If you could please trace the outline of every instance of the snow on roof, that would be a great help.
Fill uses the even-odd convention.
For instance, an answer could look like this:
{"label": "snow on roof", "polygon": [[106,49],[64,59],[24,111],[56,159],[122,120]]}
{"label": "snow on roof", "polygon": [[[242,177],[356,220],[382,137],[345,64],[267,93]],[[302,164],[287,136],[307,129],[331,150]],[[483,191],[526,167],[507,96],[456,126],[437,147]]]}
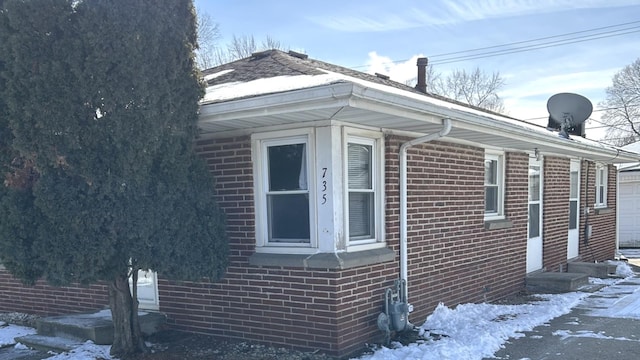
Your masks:
{"label": "snow on roof", "polygon": [[640,141],[638,141],[624,146],[620,148],[622,149],[633,152],[640,153]]}
{"label": "snow on roof", "polygon": [[202,103],[217,102],[261,95],[302,89],[330,84],[345,81],[344,76],[339,74],[324,74],[322,75],[285,75],[259,79],[245,82],[234,82],[224,83],[207,87],[205,96]]}
{"label": "snow on roof", "polygon": [[224,70],[210,74],[205,75],[203,78],[205,81],[209,81],[218,77],[234,71],[234,69],[226,69],[228,70]]}

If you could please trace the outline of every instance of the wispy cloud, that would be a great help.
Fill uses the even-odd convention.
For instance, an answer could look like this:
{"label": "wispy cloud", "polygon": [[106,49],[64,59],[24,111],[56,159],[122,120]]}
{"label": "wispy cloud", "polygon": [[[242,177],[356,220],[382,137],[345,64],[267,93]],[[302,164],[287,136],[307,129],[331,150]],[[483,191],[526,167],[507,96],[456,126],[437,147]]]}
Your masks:
{"label": "wispy cloud", "polygon": [[503,18],[526,15],[548,13],[579,9],[609,8],[638,5],[637,0],[584,0],[580,1],[570,0],[493,0],[485,1],[467,0],[456,2],[439,0],[425,2],[419,6],[414,5],[405,7],[401,3],[388,2],[385,8],[378,8],[368,12],[365,6],[348,10],[343,7],[335,7],[342,12],[338,14],[309,16],[307,19],[322,26],[336,31],[353,32],[381,32],[410,29],[419,27],[445,25],[479,20]]}
{"label": "wispy cloud", "polygon": [[371,74],[376,73],[380,73],[389,76],[391,80],[402,83],[406,83],[416,77],[417,73],[417,68],[416,63],[418,57],[424,57],[424,55],[420,54],[412,56],[410,59],[402,62],[394,62],[390,57],[379,55],[377,52],[373,51],[368,53],[368,58],[366,63],[367,67],[366,72]]}

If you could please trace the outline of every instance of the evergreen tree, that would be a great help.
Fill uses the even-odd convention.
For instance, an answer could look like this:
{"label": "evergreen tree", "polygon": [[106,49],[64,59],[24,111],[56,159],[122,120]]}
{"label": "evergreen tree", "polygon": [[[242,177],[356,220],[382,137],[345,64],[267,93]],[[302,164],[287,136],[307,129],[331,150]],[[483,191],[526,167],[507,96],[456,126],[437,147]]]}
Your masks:
{"label": "evergreen tree", "polygon": [[1,73],[0,144],[5,181],[0,194],[0,260],[11,273],[30,284],[41,278],[55,285],[104,281],[109,284],[109,297],[115,330],[111,354],[120,356],[145,350],[137,317],[137,303],[129,292],[128,277],[133,276],[133,294],[138,269],[154,269],[163,277],[188,280],[219,279],[226,269],[227,245],[222,214],[215,202],[213,182],[204,164],[194,153],[193,142],[197,134],[198,102],[203,94],[203,85],[194,64],[196,41],[195,14],[191,0],[3,0],[0,16],[0,69]]}

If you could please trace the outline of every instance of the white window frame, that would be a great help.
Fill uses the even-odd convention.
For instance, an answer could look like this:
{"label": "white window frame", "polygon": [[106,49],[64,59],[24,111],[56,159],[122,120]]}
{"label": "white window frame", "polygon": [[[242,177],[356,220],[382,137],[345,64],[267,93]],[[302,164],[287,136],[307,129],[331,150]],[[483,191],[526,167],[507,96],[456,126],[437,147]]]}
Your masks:
{"label": "white window frame", "polygon": [[[382,133],[365,130],[349,128],[344,128],[343,139],[343,170],[344,178],[343,187],[344,191],[343,200],[345,237],[347,245],[347,251],[359,251],[384,247],[385,245],[385,226],[384,195],[385,185],[384,181],[385,177],[384,156],[384,138]],[[350,143],[367,145],[371,146],[372,152],[371,168],[372,180],[372,188],[374,195],[373,237],[364,239],[351,240],[349,235],[350,231],[349,226],[349,197],[348,174],[348,147]]]}
{"label": "white window frame", "polygon": [[608,175],[608,166],[605,164],[596,164],[595,188],[595,192],[596,196],[595,201],[594,208],[607,208],[607,199]]}
{"label": "white window frame", "polygon": [[[496,184],[488,184],[483,181],[484,185],[483,190],[484,188],[485,200],[486,198],[486,186],[497,186],[497,210],[494,212],[487,212],[485,203],[485,212],[484,217],[485,221],[490,220],[495,220],[504,219],[504,210],[505,188],[504,182],[505,176],[505,157],[504,152],[494,151],[486,149],[485,152],[484,161],[491,160],[496,161],[497,165],[497,175]],[[483,179],[486,179],[486,174],[483,173]]]}
{"label": "white window frame", "polygon": [[[260,252],[275,253],[308,254],[316,252],[318,247],[317,242],[315,176],[315,145],[313,128],[307,128],[255,134],[252,135],[252,151],[254,182],[254,192],[256,227],[256,251]],[[306,143],[307,183],[309,201],[309,233],[310,239],[308,243],[269,242],[269,228],[267,210],[267,191],[269,187],[268,180],[268,146]]]}

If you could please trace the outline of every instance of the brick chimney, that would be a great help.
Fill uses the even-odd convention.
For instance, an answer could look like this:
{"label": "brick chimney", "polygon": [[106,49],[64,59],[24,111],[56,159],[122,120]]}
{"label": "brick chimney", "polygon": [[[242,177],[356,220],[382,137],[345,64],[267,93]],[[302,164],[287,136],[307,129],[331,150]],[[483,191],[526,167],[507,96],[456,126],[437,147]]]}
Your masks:
{"label": "brick chimney", "polygon": [[426,69],[428,62],[428,58],[424,57],[422,58],[418,58],[417,61],[418,72],[417,75],[417,83],[415,87],[418,91],[425,93],[427,92],[426,73]]}

